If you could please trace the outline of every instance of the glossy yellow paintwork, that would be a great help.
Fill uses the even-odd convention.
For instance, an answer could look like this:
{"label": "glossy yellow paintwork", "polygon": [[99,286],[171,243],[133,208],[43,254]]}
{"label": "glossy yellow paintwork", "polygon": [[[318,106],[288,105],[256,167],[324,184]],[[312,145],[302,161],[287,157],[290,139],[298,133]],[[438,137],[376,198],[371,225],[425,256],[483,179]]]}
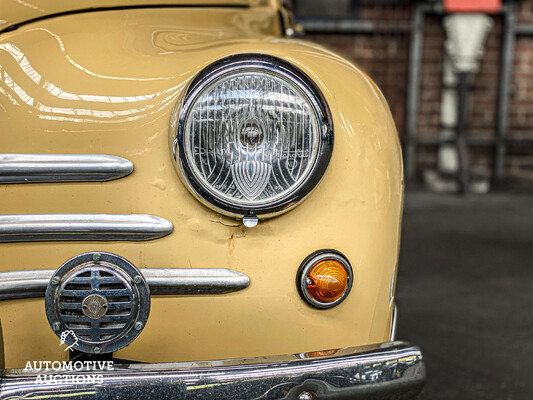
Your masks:
{"label": "glossy yellow paintwork", "polygon": [[78,12],[85,10],[119,7],[170,6],[168,7],[195,6],[221,6],[244,7],[262,7],[266,6],[277,7],[277,0],[74,0],[0,0],[0,31],[12,25],[22,23],[31,20],[45,17],[56,14]]}
{"label": "glossy yellow paintwork", "polygon": [[[312,43],[282,38],[276,8],[269,6],[250,8],[163,8],[93,12],[57,17],[23,25],[17,30],[0,35],[0,152],[57,153],[101,153],[122,156],[134,162],[134,173],[123,179],[102,183],[12,184],[0,186],[0,213],[148,213],[172,220],[175,232],[164,238],[147,242],[78,242],[0,243],[0,271],[55,268],[71,257],[87,251],[109,251],[125,257],[139,267],[228,267],[249,275],[252,285],[243,291],[220,296],[153,297],[149,323],[136,341],[117,353],[117,357],[152,362],[227,358],[292,353],[387,341],[389,337],[391,310],[391,283],[397,260],[402,199],[402,166],[398,138],[386,103],[376,86],[350,62]],[[335,130],[335,146],[330,166],[316,190],[299,206],[284,215],[261,222],[253,229],[244,228],[239,221],[222,216],[199,203],[184,187],[172,165],[168,143],[168,127],[172,108],[187,84],[202,68],[221,57],[244,52],[272,54],[294,63],[312,77],[323,92],[332,112]],[[62,360],[67,356],[45,318],[43,299],[0,301],[7,367],[24,366],[27,360]],[[352,292],[344,303],[330,310],[316,310],[302,301],[296,289],[295,274],[302,260],[310,253],[321,248],[334,248],[344,253],[352,264],[355,276]]]}

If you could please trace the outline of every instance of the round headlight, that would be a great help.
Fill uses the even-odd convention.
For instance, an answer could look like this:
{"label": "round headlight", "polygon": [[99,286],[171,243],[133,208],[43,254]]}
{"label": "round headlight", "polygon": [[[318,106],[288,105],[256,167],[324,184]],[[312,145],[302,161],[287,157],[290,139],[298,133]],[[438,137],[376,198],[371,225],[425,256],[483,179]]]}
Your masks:
{"label": "round headlight", "polygon": [[309,77],[292,65],[280,59],[271,56],[252,54],[243,54],[222,59],[204,69],[191,83],[182,102],[176,108],[171,131],[174,160],[188,187],[200,200],[224,214],[236,217],[251,215],[265,218],[286,211],[305,197],[318,183],[325,171],[331,157],[333,142],[333,129],[329,110],[321,93]]}

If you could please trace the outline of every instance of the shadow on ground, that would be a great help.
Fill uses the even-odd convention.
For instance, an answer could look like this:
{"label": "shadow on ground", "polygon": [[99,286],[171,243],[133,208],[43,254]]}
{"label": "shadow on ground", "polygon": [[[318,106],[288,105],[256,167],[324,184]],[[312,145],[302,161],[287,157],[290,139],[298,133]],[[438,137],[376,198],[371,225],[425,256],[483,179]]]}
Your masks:
{"label": "shadow on ground", "polygon": [[427,384],[420,399],[429,400],[467,399],[472,400],[504,400],[533,399],[533,379],[531,372],[533,361],[533,196],[495,194],[486,196],[463,197],[422,193],[407,193],[405,206],[396,299],[399,310],[398,338],[415,343],[423,349],[427,365]]}

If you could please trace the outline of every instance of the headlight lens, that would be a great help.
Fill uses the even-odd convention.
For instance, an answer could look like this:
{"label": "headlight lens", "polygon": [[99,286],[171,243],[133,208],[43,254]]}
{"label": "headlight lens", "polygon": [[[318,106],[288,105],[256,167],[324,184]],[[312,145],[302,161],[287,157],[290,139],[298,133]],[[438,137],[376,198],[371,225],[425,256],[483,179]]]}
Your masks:
{"label": "headlight lens", "polygon": [[206,68],[191,84],[180,109],[177,127],[172,130],[175,159],[189,187],[198,197],[225,214],[240,217],[247,215],[270,216],[284,211],[307,195],[316,185],[325,171],[331,155],[333,140],[332,125],[326,103],[313,82],[299,70],[287,63],[274,57],[258,55],[240,55],[221,60]]}

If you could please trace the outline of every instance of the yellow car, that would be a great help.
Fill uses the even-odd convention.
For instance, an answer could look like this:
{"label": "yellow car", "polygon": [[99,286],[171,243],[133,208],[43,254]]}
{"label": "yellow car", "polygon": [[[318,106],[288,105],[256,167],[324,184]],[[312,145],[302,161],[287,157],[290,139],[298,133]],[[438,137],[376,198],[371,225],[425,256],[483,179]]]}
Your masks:
{"label": "yellow car", "polygon": [[394,341],[396,312],[394,296],[403,196],[402,163],[398,136],[385,99],[372,80],[346,59],[318,45],[290,37],[294,31],[290,14],[278,0],[0,0],[0,318],[3,336],[0,388],[2,399],[72,398],[157,399],[407,399],[415,397],[426,379],[423,358],[418,347]]}

